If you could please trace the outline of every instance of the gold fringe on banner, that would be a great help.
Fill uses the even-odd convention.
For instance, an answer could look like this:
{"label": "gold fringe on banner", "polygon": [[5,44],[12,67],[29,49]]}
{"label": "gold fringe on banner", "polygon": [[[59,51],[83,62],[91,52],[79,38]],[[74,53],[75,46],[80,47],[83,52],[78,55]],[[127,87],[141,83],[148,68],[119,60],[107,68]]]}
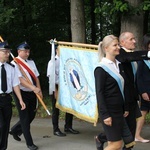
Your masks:
{"label": "gold fringe on banner", "polygon": [[[60,53],[60,48],[67,48],[70,50],[73,49],[78,50],[93,51],[93,52],[98,50],[98,45],[87,44],[83,43],[78,43],[68,42],[60,41],[56,41],[54,42],[58,44],[58,49]],[[68,108],[63,105],[62,106],[59,102],[59,97],[57,97],[56,107],[62,111],[73,114],[73,115],[82,120],[92,123],[94,123],[94,126],[98,125],[97,124],[98,117],[98,113],[96,110],[95,116],[91,117],[92,116],[87,116],[83,114],[78,112],[78,111],[71,108]],[[97,105],[95,106],[96,108],[94,109],[97,109]],[[66,49],[62,49],[64,50]]]}

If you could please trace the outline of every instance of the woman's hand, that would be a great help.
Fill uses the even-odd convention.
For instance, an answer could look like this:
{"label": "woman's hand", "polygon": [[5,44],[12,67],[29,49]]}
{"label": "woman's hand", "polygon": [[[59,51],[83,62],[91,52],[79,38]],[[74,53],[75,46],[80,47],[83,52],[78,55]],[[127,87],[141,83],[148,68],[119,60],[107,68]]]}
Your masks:
{"label": "woman's hand", "polygon": [[112,126],[112,118],[110,117],[106,119],[104,119],[104,123],[109,126]]}
{"label": "woman's hand", "polygon": [[142,96],[142,98],[146,101],[150,101],[149,97],[147,93],[143,93]]}

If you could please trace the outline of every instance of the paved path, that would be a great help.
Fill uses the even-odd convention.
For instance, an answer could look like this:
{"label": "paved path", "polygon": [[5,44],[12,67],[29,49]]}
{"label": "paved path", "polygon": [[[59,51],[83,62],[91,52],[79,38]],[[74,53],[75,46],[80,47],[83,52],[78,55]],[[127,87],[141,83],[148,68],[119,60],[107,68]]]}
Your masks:
{"label": "paved path", "polygon": [[[99,124],[95,127],[94,128],[93,124],[78,120],[74,120],[74,125],[73,123],[74,129],[80,130],[80,134],[76,135],[69,134],[68,133],[66,137],[58,137],[53,135],[52,128],[52,123],[50,118],[45,119],[41,119],[37,118],[33,121],[31,128],[32,134],[34,141],[34,142],[39,148],[39,150],[96,150],[94,138],[93,137],[98,133],[103,131],[102,128],[101,124]],[[9,135],[8,150],[28,150],[25,144],[25,141],[23,136],[21,136],[21,142],[19,142],[15,141],[11,135]],[[134,149],[135,150],[149,150],[150,148],[150,143],[142,144],[144,143],[137,143]],[[145,138],[149,138],[150,140],[150,127],[149,125],[145,125],[142,134],[143,134]],[[64,121],[60,121],[60,128],[63,132],[64,122]],[[17,121],[17,118],[12,117],[11,126]],[[44,135],[47,138],[43,138]]]}

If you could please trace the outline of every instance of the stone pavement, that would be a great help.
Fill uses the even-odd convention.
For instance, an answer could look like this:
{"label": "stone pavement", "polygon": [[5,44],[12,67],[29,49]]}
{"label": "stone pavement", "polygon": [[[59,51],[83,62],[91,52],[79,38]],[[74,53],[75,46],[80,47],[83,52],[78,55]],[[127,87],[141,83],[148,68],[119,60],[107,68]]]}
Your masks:
{"label": "stone pavement", "polygon": [[[96,150],[95,142],[94,140],[94,136],[98,133],[103,131],[100,123],[95,127],[90,123],[80,120],[74,120],[73,123],[73,128],[80,131],[80,134],[76,135],[69,134],[68,133],[66,137],[58,137],[53,135],[53,132],[51,118],[42,119],[38,118],[35,118],[35,119],[31,125],[31,130],[34,141],[34,142],[39,148],[39,150]],[[25,141],[23,136],[21,136],[21,142],[19,142],[15,141],[11,135],[9,135],[8,148],[8,150],[29,150],[26,146]],[[144,143],[146,144],[141,143],[137,143],[134,148],[134,150],[149,150],[150,148],[150,143]],[[150,139],[150,129],[149,125],[145,125],[142,132],[142,135],[146,138]],[[11,126],[12,126],[17,122],[18,118],[14,117],[13,117],[11,121]],[[60,122],[60,128],[62,132],[64,128],[64,122],[62,119]]]}

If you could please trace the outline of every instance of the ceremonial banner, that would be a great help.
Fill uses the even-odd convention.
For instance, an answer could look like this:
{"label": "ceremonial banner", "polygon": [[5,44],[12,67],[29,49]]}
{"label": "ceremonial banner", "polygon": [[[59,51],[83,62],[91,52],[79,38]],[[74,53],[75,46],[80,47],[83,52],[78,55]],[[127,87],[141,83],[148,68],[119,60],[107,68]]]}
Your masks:
{"label": "ceremonial banner", "polygon": [[72,114],[79,118],[92,123],[96,124],[98,117],[97,103],[96,96],[95,88],[94,71],[95,67],[98,63],[98,59],[97,46],[95,46],[95,49],[88,47],[84,47],[76,45],[77,46],[72,46],[62,45],[58,43],[59,45],[58,50],[59,48],[60,60],[59,81],[59,86],[58,99],[56,105],[57,108],[61,109],[61,110]]}

